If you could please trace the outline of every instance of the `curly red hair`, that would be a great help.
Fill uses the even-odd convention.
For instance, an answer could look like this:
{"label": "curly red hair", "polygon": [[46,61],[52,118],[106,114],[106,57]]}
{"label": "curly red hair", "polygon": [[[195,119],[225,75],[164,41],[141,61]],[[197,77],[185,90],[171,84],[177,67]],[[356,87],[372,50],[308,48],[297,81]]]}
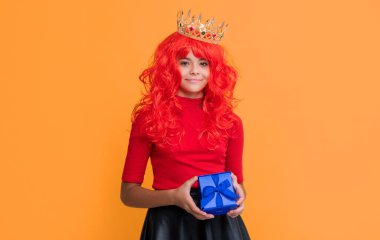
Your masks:
{"label": "curly red hair", "polygon": [[172,146],[180,143],[174,141],[175,137],[182,137],[184,132],[178,117],[178,112],[182,109],[175,96],[179,88],[181,77],[177,63],[179,58],[185,58],[190,51],[198,58],[203,58],[208,61],[210,68],[210,74],[207,85],[204,90],[203,110],[206,115],[206,126],[200,134],[199,138],[206,137],[210,149],[214,149],[218,147],[222,141],[231,135],[231,129],[236,119],[236,115],[232,113],[234,99],[233,92],[237,79],[237,71],[231,66],[227,64],[224,54],[224,50],[220,45],[207,43],[187,37],[175,32],[169,36],[159,44],[155,52],[153,61],[150,67],[144,70],[139,77],[140,81],[144,84],[146,91],[140,101],[135,107],[132,114],[132,122],[142,113],[144,117],[144,123],[141,128],[146,136],[158,147]]}

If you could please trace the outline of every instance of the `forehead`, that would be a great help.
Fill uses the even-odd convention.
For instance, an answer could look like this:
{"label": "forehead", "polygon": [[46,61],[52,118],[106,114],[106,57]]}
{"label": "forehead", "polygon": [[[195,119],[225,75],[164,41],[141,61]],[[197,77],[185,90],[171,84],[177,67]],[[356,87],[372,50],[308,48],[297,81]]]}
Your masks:
{"label": "forehead", "polygon": [[190,53],[189,51],[185,57],[180,57],[178,58],[179,60],[184,59],[196,62],[197,61],[208,61],[204,58],[200,57],[199,58],[195,56],[193,52],[191,50]]}
{"label": "forehead", "polygon": [[193,51],[190,51],[186,56],[186,58],[193,60],[198,60],[205,59],[201,57],[199,58],[194,55]]}
{"label": "forehead", "polygon": [[184,47],[178,50],[176,55],[178,59],[184,58],[199,59],[208,59],[207,54],[204,50],[196,47],[192,47],[189,46],[185,47]]}

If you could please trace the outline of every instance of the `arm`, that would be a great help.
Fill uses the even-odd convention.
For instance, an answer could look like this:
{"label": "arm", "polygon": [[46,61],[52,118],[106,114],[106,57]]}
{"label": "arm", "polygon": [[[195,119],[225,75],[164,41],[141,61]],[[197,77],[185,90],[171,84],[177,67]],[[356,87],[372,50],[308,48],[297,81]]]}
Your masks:
{"label": "arm", "polygon": [[243,154],[244,136],[243,125],[241,120],[238,116],[237,119],[233,136],[230,138],[227,150],[226,163],[226,170],[231,171],[232,173],[232,179],[234,188],[236,192],[239,196],[239,200],[237,202],[238,207],[234,210],[229,211],[227,214],[231,217],[236,217],[242,213],[244,209],[244,203],[246,196],[246,191],[243,184],[242,158]]}
{"label": "arm", "polygon": [[226,154],[225,167],[226,171],[230,171],[234,173],[236,175],[238,183],[240,183],[240,184],[244,181],[243,176],[243,155],[244,139],[244,135],[243,124],[240,118],[236,116],[237,118],[235,124],[234,122],[234,127],[231,131],[232,136],[230,138],[228,142]]}
{"label": "arm", "polygon": [[197,207],[190,195],[190,189],[194,182],[199,178],[196,176],[187,181],[179,187],[175,189],[163,190],[151,190],[141,187],[141,185],[136,183],[132,183],[122,182],[121,186],[121,190],[120,197],[122,202],[127,206],[141,208],[150,208],[169,205],[175,205],[182,208],[186,211],[191,214],[198,219],[201,220],[209,219],[215,217],[211,214],[208,214]]}
{"label": "arm", "polygon": [[141,184],[136,183],[132,183],[122,182],[121,186],[121,190],[120,197],[122,202],[127,206],[139,208],[150,208],[169,205],[174,205],[175,201],[174,200],[174,189],[166,190],[151,190],[141,187]]}

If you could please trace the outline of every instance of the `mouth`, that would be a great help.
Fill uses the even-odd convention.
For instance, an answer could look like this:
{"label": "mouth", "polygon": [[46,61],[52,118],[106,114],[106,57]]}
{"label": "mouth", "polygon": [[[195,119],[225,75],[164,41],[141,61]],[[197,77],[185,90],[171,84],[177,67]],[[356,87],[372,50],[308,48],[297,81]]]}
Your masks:
{"label": "mouth", "polygon": [[201,79],[184,79],[190,82],[200,82],[203,80]]}

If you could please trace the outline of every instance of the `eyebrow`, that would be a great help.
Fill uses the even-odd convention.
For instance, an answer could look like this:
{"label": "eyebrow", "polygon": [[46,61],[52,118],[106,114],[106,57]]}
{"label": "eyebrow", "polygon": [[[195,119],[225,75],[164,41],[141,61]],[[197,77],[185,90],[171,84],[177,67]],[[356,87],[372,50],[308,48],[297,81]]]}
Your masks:
{"label": "eyebrow", "polygon": [[[181,58],[178,60],[187,60],[192,61],[190,60],[192,59],[188,58],[184,57],[186,58]],[[206,59],[202,58],[200,58],[200,61],[208,61]]]}

